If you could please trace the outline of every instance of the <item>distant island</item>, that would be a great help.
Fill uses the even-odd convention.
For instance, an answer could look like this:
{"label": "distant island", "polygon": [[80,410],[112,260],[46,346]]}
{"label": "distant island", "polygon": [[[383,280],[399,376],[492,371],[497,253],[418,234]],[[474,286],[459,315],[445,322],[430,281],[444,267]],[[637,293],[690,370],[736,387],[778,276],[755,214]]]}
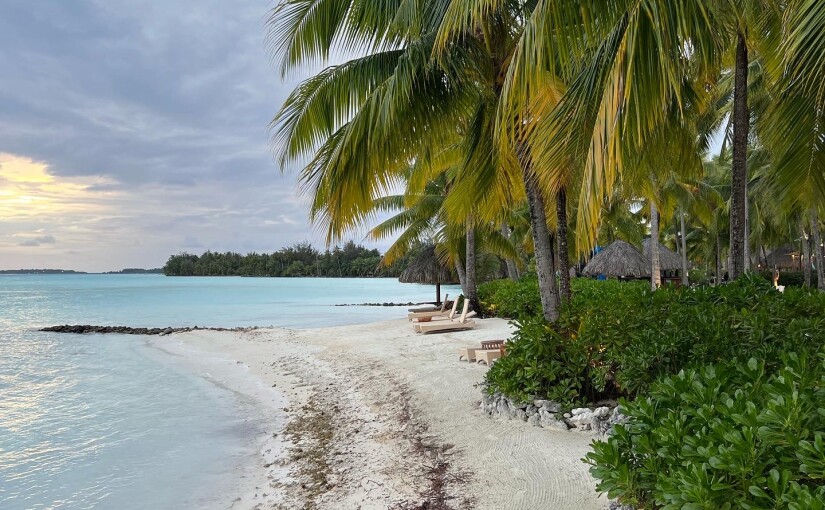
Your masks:
{"label": "distant island", "polygon": [[4,270],[0,270],[0,274],[13,275],[43,275],[66,274],[151,274],[163,274],[163,268],[144,269],[140,268],[128,268],[118,271],[112,271],[100,273],[92,273],[81,271],[58,269],[26,269]]}
{"label": "distant island", "polygon": [[199,256],[194,254],[184,253],[170,256],[163,269],[163,273],[168,276],[243,276],[266,277],[398,277],[410,260],[418,252],[414,250],[405,257],[388,266],[381,266],[382,255],[378,250],[366,248],[351,241],[342,247],[336,246],[332,249],[322,252],[314,248],[308,243],[300,243],[269,254],[250,253],[245,255],[232,252],[220,253],[208,251]]}
{"label": "distant island", "polygon": [[58,269],[18,269],[16,270],[0,270],[0,274],[22,275],[29,274],[88,274],[88,273],[79,271]]}

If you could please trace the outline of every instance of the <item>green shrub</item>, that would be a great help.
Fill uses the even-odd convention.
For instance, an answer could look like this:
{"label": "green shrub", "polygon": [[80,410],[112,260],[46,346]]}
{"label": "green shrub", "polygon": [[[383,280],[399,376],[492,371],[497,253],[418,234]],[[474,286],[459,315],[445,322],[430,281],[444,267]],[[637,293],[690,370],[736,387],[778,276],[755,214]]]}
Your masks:
{"label": "green shrub", "polygon": [[771,371],[770,364],[752,358],[744,364],[728,363],[683,371],[652,386],[649,396],[621,404],[630,420],[626,425],[616,425],[615,434],[605,442],[594,442],[594,450],[585,459],[591,466],[591,473],[599,480],[598,489],[623,502],[640,508],[685,509],[767,509],[822,510],[825,506],[825,369],[825,347],[817,350],[783,355],[779,368]]}
{"label": "green shrub", "polygon": [[[576,403],[617,396],[632,397],[645,391],[658,378],[675,374],[683,369],[726,360],[743,362],[753,356],[763,359],[772,369],[778,364],[784,352],[825,343],[825,295],[791,288],[780,294],[760,276],[748,276],[721,287],[669,287],[652,292],[645,282],[624,282],[575,279],[573,300],[563,309],[558,323],[550,327],[534,314],[515,314],[520,329],[511,340],[507,356],[488,370],[487,381],[491,393],[498,391],[517,398],[556,398],[567,395],[565,402]],[[564,369],[553,368],[564,364]]]}
{"label": "green shrub", "polygon": [[535,275],[526,275],[518,280],[502,279],[484,283],[478,287],[478,297],[484,315],[501,317],[514,319],[541,316],[542,312],[540,297],[538,289],[538,281]]}
{"label": "green shrub", "polygon": [[590,368],[590,360],[587,350],[575,341],[556,332],[543,319],[532,317],[515,322],[518,328],[508,346],[507,355],[497,361],[487,373],[487,383],[490,388],[522,401],[526,401],[538,395],[560,402],[578,402],[583,394],[596,397],[594,389],[587,387],[592,378],[587,373]]}

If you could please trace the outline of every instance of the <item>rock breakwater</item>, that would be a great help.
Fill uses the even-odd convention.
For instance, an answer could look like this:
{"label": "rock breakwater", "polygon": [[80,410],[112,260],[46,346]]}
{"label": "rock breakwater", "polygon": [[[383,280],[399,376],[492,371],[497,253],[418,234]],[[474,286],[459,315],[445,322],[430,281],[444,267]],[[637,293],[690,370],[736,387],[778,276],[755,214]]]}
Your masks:
{"label": "rock breakwater", "polygon": [[158,335],[163,336],[168,334],[207,330],[210,331],[250,331],[259,329],[259,327],[226,328],[216,327],[200,327],[198,326],[188,327],[145,328],[141,327],[117,326],[81,325],[57,325],[43,328],[38,331],[49,332],[79,334],[89,334],[93,333],[104,334],[149,335]]}

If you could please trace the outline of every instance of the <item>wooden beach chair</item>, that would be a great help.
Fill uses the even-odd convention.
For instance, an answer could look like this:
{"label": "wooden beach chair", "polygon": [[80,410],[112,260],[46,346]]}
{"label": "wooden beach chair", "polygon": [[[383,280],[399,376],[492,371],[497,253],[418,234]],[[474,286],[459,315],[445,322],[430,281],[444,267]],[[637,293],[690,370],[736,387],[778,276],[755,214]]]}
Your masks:
{"label": "wooden beach chair", "polygon": [[453,301],[452,308],[448,315],[445,310],[443,310],[446,305],[447,301],[443,301],[441,311],[427,312],[414,312],[408,314],[408,321],[421,321],[442,320],[454,318],[458,304],[458,299]]}
{"label": "wooden beach chair", "polygon": [[413,325],[415,333],[421,332],[419,326],[424,323],[428,323],[429,324],[437,322],[451,321],[455,319],[457,311],[459,300],[460,297],[453,301],[453,304],[449,314],[444,315],[440,315],[425,317],[418,317]]}
{"label": "wooden beach chair", "polygon": [[475,352],[476,358],[476,363],[481,364],[482,362],[486,365],[490,366],[495,360],[500,359],[503,355],[502,349],[493,349],[491,350],[479,350]]}
{"label": "wooden beach chair", "polygon": [[462,313],[459,319],[448,320],[433,322],[418,323],[414,325],[416,332],[425,333],[430,333],[451,331],[473,329],[475,325],[474,321],[468,318],[476,314],[473,312],[468,312],[469,304],[469,300],[465,299]]}
{"label": "wooden beach chair", "polygon": [[470,362],[476,361],[476,352],[486,350],[500,350],[504,345],[505,340],[492,340],[488,341],[482,341],[480,347],[459,348],[459,362],[463,358]]}
{"label": "wooden beach chair", "polygon": [[409,308],[408,312],[412,313],[433,312],[444,312],[448,302],[449,302],[449,294],[446,294],[442,303],[440,307],[432,305],[428,306],[424,306],[413,308]]}

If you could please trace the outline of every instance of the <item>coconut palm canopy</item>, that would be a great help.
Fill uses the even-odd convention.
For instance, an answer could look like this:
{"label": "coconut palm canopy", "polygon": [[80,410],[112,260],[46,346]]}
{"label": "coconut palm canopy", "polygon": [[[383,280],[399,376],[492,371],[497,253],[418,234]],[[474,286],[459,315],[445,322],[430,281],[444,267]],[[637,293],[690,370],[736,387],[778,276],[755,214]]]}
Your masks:
{"label": "coconut palm canopy", "polygon": [[[666,271],[670,271],[674,270],[678,271],[682,271],[682,262],[679,255],[659,243],[659,253],[660,269]],[[649,260],[651,256],[650,243],[650,238],[646,238],[643,242],[643,252],[646,258]]]}
{"label": "coconut palm canopy", "polygon": [[651,265],[649,259],[642,254],[637,248],[622,240],[616,240],[593,257],[583,270],[584,274],[590,276],[604,275],[611,277],[651,277]]}

